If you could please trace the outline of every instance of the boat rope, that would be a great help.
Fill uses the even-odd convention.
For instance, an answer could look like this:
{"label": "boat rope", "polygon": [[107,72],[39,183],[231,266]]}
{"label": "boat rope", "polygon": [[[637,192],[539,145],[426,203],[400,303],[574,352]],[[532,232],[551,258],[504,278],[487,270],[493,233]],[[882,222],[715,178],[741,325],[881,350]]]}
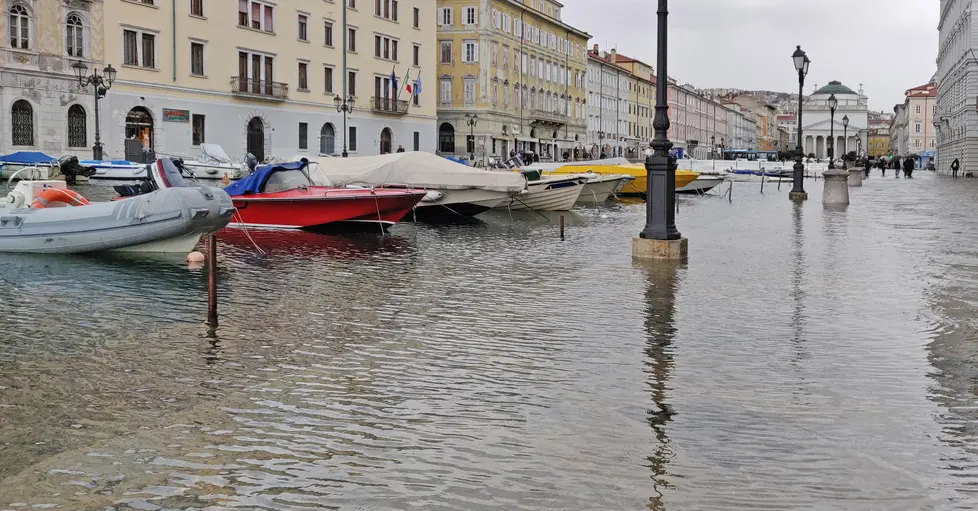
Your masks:
{"label": "boat rope", "polygon": [[240,227],[244,233],[246,237],[253,245],[259,253],[259,254],[263,256],[267,254],[255,241],[251,235],[247,227],[244,223],[243,218],[241,217],[237,208],[235,208],[232,218],[237,217]]}
{"label": "boat rope", "polygon": [[377,212],[378,218],[378,222],[382,236],[386,235],[379,206],[379,200],[375,192],[375,188],[371,187],[370,189],[373,196],[375,200],[375,205]]}
{"label": "boat rope", "polygon": [[550,221],[551,219],[529,206],[523,201],[521,197],[517,196],[514,196],[513,199],[521,203],[527,209],[547,220]]}
{"label": "boat rope", "polygon": [[447,205],[443,204],[439,204],[439,206],[443,207],[448,210],[452,213],[467,221],[469,223],[481,223],[484,227],[488,228],[484,222],[479,222],[478,219],[469,216],[463,215]]}

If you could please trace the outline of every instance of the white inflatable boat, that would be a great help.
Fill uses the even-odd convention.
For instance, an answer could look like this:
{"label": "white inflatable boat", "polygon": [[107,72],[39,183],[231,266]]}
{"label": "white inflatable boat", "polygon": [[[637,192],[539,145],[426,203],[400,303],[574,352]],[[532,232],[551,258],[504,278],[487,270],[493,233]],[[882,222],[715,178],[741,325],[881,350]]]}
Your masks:
{"label": "white inflatable boat", "polygon": [[203,235],[217,231],[228,224],[234,211],[230,198],[222,189],[205,186],[186,186],[175,164],[167,158],[147,166],[151,176],[138,187],[117,187],[124,196],[110,202],[90,203],[78,193],[68,188],[63,181],[35,180],[21,180],[11,187],[5,200],[0,198],[0,252],[43,253],[79,253],[109,251],[170,252],[189,253]]}

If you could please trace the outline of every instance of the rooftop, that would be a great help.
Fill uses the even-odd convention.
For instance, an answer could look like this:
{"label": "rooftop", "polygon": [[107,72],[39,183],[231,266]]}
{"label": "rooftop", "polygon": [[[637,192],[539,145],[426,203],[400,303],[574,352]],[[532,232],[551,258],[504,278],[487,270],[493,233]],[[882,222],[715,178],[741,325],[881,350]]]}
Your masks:
{"label": "rooftop", "polygon": [[844,85],[839,81],[834,80],[829,82],[829,84],[822,87],[815,91],[814,94],[823,94],[827,95],[832,94],[842,94],[859,95],[850,88]]}

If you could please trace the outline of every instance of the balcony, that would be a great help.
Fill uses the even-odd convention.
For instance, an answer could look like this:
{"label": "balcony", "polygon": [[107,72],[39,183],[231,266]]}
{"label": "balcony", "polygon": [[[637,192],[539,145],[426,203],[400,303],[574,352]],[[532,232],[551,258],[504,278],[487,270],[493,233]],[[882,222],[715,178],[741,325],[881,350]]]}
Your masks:
{"label": "balcony", "polygon": [[282,101],[288,99],[288,84],[266,80],[261,80],[243,77],[232,77],[230,81],[231,89],[232,94],[245,97],[269,100],[272,101]]}
{"label": "balcony", "polygon": [[558,124],[564,124],[568,121],[567,117],[556,111],[552,111],[540,109],[533,109],[531,115],[533,120],[542,122]]}
{"label": "balcony", "polygon": [[407,100],[397,100],[392,98],[378,97],[372,97],[371,102],[372,110],[375,112],[396,115],[404,115],[408,113],[409,104]]}

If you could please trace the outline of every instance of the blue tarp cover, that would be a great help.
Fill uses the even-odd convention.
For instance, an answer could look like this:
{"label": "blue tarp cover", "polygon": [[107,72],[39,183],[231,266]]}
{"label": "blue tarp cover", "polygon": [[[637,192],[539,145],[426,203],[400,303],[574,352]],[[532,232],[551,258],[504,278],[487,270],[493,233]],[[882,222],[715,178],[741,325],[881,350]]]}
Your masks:
{"label": "blue tarp cover", "polygon": [[8,155],[0,156],[0,163],[5,164],[19,164],[23,165],[38,164],[50,164],[56,162],[57,158],[49,156],[41,152],[29,151],[20,151]]}
{"label": "blue tarp cover", "polygon": [[229,195],[234,196],[256,193],[261,193],[263,187],[269,176],[275,172],[302,169],[307,163],[297,161],[293,162],[288,162],[264,165],[257,167],[253,173],[229,185],[224,189]]}

